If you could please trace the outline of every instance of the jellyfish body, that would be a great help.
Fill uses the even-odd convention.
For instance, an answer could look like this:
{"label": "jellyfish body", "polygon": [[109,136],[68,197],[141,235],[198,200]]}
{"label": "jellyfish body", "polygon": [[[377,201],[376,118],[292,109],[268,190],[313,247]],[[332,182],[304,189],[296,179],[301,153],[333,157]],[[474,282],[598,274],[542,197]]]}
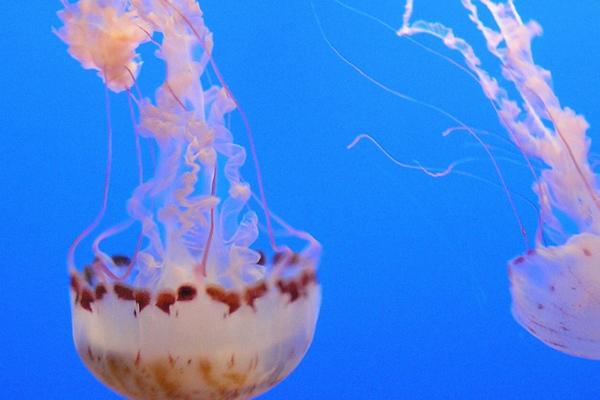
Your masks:
{"label": "jellyfish body", "polygon": [[[593,172],[588,159],[590,140],[586,135],[588,125],[584,118],[561,104],[553,90],[550,72],[535,64],[531,47],[532,39],[542,33],[540,25],[533,21],[524,23],[518,13],[512,0],[496,3],[490,0],[461,0],[471,19],[487,43],[487,50],[499,61],[504,81],[513,85],[520,97],[513,100],[497,79],[484,70],[474,48],[445,25],[424,21],[412,21],[413,1],[407,0],[402,28],[397,32],[400,37],[425,34],[438,38],[449,48],[461,54],[473,78],[479,83],[513,142],[525,157],[535,181],[533,187],[539,201],[541,228],[545,235],[539,235],[533,249],[509,262],[513,315],[520,324],[544,343],[560,351],[580,357],[600,359],[600,245],[600,195],[597,184],[597,177]],[[477,3],[481,3],[493,18],[497,28],[486,26],[480,18]],[[539,159],[543,164],[541,170],[534,169],[529,159]]]}
{"label": "jellyfish body", "polygon": [[[272,261],[253,247],[261,233],[258,216],[248,205],[255,196],[238,171],[246,159],[245,149],[234,143],[224,118],[238,106],[224,83],[203,88],[208,67],[216,68],[211,56],[213,37],[204,24],[201,10],[195,0],[82,0],[65,4],[59,15],[65,25],[55,32],[69,45],[69,53],[87,69],[95,69],[112,92],[126,92],[137,108],[136,132],[158,150],[154,176],[136,186],[126,207],[131,220],[102,232],[93,243],[94,261],[82,270],[75,266],[73,251],[91,228],[77,239],[69,254],[74,342],[82,359],[95,376],[118,393],[133,399],[248,399],[261,394],[286,377],[298,365],[312,341],[320,304],[320,289],[315,275],[321,249],[319,243],[307,233],[295,230],[276,217],[286,234],[307,243],[299,252],[274,243],[266,201],[262,201],[273,253]],[[166,81],[157,89],[155,101],[135,97],[132,92],[142,64],[136,48],[147,41],[158,47],[155,55],[166,63]],[[128,229],[134,221],[140,223],[142,232],[131,257],[106,255],[101,248],[102,240]]]}
{"label": "jellyfish body", "polygon": [[510,263],[509,270],[513,303],[513,313],[517,321],[530,332],[549,346],[563,352],[576,356],[600,360],[600,281],[600,273],[597,269],[600,265],[600,238],[596,235],[585,233],[574,236],[561,246],[540,247],[526,255],[518,257]]}
{"label": "jellyfish body", "polygon": [[263,393],[281,381],[299,364],[310,344],[314,331],[320,299],[320,295],[311,266],[304,265],[305,270],[295,278],[285,280],[266,277],[256,283],[240,289],[226,289],[221,285],[200,283],[192,276],[182,277],[181,282],[161,285],[154,289],[117,283],[99,283],[90,285],[78,275],[72,274],[72,312],[74,340],[79,354],[90,371],[107,386],[130,399],[248,399]]}

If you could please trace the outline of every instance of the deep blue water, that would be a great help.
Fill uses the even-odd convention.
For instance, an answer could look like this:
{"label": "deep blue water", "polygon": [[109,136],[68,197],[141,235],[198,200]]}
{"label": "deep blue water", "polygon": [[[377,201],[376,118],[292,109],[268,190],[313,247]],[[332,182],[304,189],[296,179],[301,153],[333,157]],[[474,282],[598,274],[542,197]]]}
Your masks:
{"label": "deep blue water", "polygon": [[[439,134],[453,123],[427,108],[395,98],[361,77],[333,54],[319,33],[308,0],[246,2],[206,0],[201,3],[216,40],[215,56],[226,79],[250,118],[254,130],[271,207],[290,223],[313,233],[325,247],[319,275],[323,286],[323,304],[314,343],[298,370],[263,398],[268,399],[600,399],[600,363],[569,357],[544,346],[518,326],[511,317],[505,262],[525,249],[514,218],[484,152],[462,133],[444,139]],[[58,24],[59,1],[5,1],[2,7],[0,109],[0,254],[4,261],[0,273],[0,397],[8,399],[106,399],[117,398],[91,376],[79,360],[72,344],[65,258],[70,241],[90,222],[99,207],[105,151],[105,122],[103,86],[92,72],[81,70],[49,28]],[[469,124],[505,136],[477,85],[447,63],[394,36],[372,22],[324,0],[315,5],[329,39],[353,62],[392,88],[445,109]],[[600,5],[596,0],[558,1],[518,1],[521,16],[538,20],[546,32],[534,45],[537,62],[552,71],[561,101],[586,116],[594,139],[600,125],[598,94],[600,86]],[[349,152],[345,147],[360,132],[374,135],[399,159],[441,167],[456,159],[476,158],[463,169],[478,178],[455,175],[435,180],[418,172],[397,168],[366,143]],[[483,44],[458,1],[416,1],[416,16],[446,22],[481,49]],[[134,158],[125,98],[113,97],[116,165],[126,166]],[[517,159],[503,139],[491,138],[512,191],[534,201],[526,169],[505,159]],[[400,26],[403,2],[355,0],[349,3]],[[121,168],[115,175],[111,209],[118,213],[134,181],[134,171]],[[535,231],[535,212],[526,200],[516,200],[528,230]],[[440,51],[439,43],[423,40]],[[243,139],[242,129],[233,133]]]}

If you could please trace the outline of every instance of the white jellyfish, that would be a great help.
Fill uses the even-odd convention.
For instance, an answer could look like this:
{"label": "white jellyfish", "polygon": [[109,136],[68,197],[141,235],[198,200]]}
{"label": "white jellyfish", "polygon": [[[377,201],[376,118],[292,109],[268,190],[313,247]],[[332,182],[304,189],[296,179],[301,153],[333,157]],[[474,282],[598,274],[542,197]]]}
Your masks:
{"label": "white jellyfish", "polygon": [[[541,227],[546,235],[538,235],[535,248],[509,262],[513,315],[522,326],[547,345],[565,353],[585,358],[600,359],[600,197],[597,180],[589,162],[588,153],[591,141],[586,135],[588,125],[583,116],[562,105],[553,90],[550,72],[535,64],[531,48],[532,39],[542,33],[540,25],[534,21],[523,23],[512,0],[496,3],[489,0],[480,0],[494,20],[496,27],[486,26],[481,19],[474,1],[462,0],[471,20],[483,36],[487,44],[487,50],[499,61],[503,79],[513,85],[519,95],[517,100],[512,99],[497,79],[483,69],[474,49],[463,39],[455,35],[451,29],[441,24],[424,21],[411,21],[414,1],[408,0],[405,7],[403,25],[396,34],[401,37],[428,34],[441,40],[445,46],[460,53],[497,113],[510,138],[527,159],[537,159],[544,162],[540,172],[531,167],[534,183],[533,188],[539,199]],[[565,226],[576,226],[572,230]]]}
{"label": "white jellyfish", "polygon": [[[523,22],[512,0],[496,2],[489,0],[460,0],[471,20],[486,42],[488,52],[500,62],[501,77],[495,77],[483,68],[474,48],[450,28],[438,22],[412,21],[414,0],[406,0],[401,29],[396,29],[379,19],[338,0],[332,0],[337,4],[379,24],[399,37],[410,40],[429,52],[445,59],[465,72],[479,84],[515,146],[519,149],[534,180],[533,189],[538,198],[540,223],[533,248],[509,262],[513,314],[518,323],[547,345],[562,352],[583,358],[600,359],[600,194],[597,177],[589,162],[590,139],[585,135],[589,127],[583,116],[562,105],[553,90],[550,72],[535,64],[531,47],[532,39],[542,34],[542,27],[534,21]],[[456,130],[466,130],[487,152],[516,215],[525,241],[529,244],[525,229],[519,217],[512,195],[491,151],[474,129],[444,110],[395,90],[378,81],[348,59],[328,40],[318,19],[318,25],[325,42],[340,59],[378,87],[397,97],[426,107],[452,120],[459,126],[445,130],[444,135]],[[441,177],[456,171],[457,161],[443,170],[428,169],[418,164],[408,164],[397,160],[369,135],[361,134],[347,148],[351,148],[364,139],[368,139],[389,159],[403,168],[416,169],[433,177]],[[414,40],[417,35],[429,35],[439,40],[449,49],[458,52],[464,61],[465,66]],[[481,20],[476,3],[481,3],[494,20],[495,27],[488,26]],[[519,98],[512,100],[502,83],[513,85]]]}
{"label": "white jellyfish", "polygon": [[[103,206],[97,218],[72,244],[68,259],[71,282],[73,332],[76,347],[83,361],[98,379],[117,392],[132,399],[250,399],[266,391],[286,377],[298,365],[312,341],[320,304],[320,287],[315,276],[321,245],[307,233],[295,230],[268,211],[259,174],[259,196],[254,195],[238,171],[246,159],[245,149],[234,143],[224,118],[238,106],[212,59],[212,36],[204,24],[201,10],[195,0],[81,0],[75,3],[63,2],[64,8],[59,14],[64,25],[55,32],[69,47],[69,53],[87,69],[97,70],[108,90],[128,94],[137,134],[158,150],[152,179],[143,179],[144,156],[138,155],[140,181],[126,205],[130,220],[101,232],[93,242],[94,260],[85,268],[76,268],[74,253],[81,241],[98,227],[106,208],[111,165],[110,146]],[[142,63],[136,49],[143,44],[156,47],[155,55],[166,63],[166,79],[156,92],[155,101],[143,98],[135,86]],[[137,222],[143,232],[130,255],[110,255],[102,251],[102,241],[128,229]],[[305,247],[297,252],[276,243],[271,220],[277,222],[294,244],[304,241]],[[270,242],[272,257],[252,247],[259,239]],[[220,83],[205,87],[207,70],[212,70]],[[263,223],[248,204],[255,200],[264,211]],[[109,147],[112,134],[109,123]]]}

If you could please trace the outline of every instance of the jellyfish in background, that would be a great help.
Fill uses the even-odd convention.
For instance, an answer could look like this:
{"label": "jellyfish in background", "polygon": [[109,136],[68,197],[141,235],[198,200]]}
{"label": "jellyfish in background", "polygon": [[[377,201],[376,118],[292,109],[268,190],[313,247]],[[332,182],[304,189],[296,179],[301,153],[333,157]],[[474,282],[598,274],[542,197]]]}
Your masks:
{"label": "jellyfish in background", "polygon": [[[234,143],[224,118],[238,106],[212,59],[212,35],[205,26],[201,10],[195,0],[81,0],[75,3],[63,1],[64,9],[58,14],[64,25],[55,32],[69,47],[69,53],[87,69],[97,70],[106,87],[109,151],[103,208],[94,222],[75,240],[69,252],[74,343],[83,361],[98,379],[118,393],[132,399],[250,399],[266,391],[286,377],[298,365],[312,341],[320,304],[320,288],[315,277],[321,246],[311,235],[294,229],[268,211],[256,160],[260,196],[255,196],[238,171],[246,159],[245,149]],[[94,260],[85,268],[76,268],[74,253],[81,241],[98,227],[106,208],[111,169],[110,150],[111,137],[109,91],[128,95],[138,146],[139,183],[126,206],[130,220],[101,232],[93,242]],[[157,89],[154,101],[143,97],[135,84],[143,62],[136,49],[141,45],[156,46],[156,56],[166,64],[166,81]],[[142,232],[130,256],[105,254],[102,250],[102,241],[128,230],[137,222]],[[271,220],[275,221],[294,244],[305,243],[299,252],[276,243]],[[156,150],[153,178],[144,180],[145,158],[141,149]],[[262,240],[270,243],[272,258],[251,246]],[[262,223],[248,205],[253,200],[262,207],[265,218]],[[208,71],[215,73],[220,85],[209,85]]]}
{"label": "jellyfish in background", "polygon": [[[487,43],[487,50],[499,61],[504,81],[512,83],[519,94],[519,100],[511,99],[498,80],[483,69],[474,49],[464,40],[454,35],[453,30],[441,24],[424,21],[411,22],[414,1],[407,0],[402,26],[396,34],[401,37],[425,34],[438,38],[449,48],[461,54],[471,76],[478,81],[514,144],[520,149],[535,180],[533,188],[539,200],[540,225],[534,249],[512,260],[509,264],[513,314],[517,321],[533,335],[549,346],[567,354],[592,359],[600,359],[600,198],[597,179],[587,158],[591,140],[586,136],[588,125],[584,117],[561,105],[553,90],[550,72],[535,64],[531,49],[532,39],[542,33],[540,25],[533,21],[524,23],[518,13],[512,0],[496,3],[489,0],[480,0],[495,21],[497,28],[486,26],[481,19],[474,1],[461,0],[471,19]],[[533,168],[532,159],[540,160],[544,166],[539,170]]]}

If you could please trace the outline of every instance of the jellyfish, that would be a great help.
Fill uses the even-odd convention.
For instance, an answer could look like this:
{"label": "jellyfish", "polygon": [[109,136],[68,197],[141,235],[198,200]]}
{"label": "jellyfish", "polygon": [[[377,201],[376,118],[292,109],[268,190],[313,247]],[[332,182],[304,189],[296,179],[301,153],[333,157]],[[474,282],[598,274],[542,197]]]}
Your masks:
{"label": "jellyfish", "polygon": [[[600,265],[600,202],[596,177],[589,162],[590,139],[585,135],[589,126],[583,116],[562,105],[553,90],[551,73],[535,63],[531,47],[532,39],[542,34],[542,27],[535,21],[523,22],[512,0],[496,3],[490,0],[479,1],[493,17],[496,27],[487,26],[480,17],[478,8],[473,0],[461,0],[471,20],[485,39],[488,51],[499,61],[504,81],[513,85],[519,97],[512,99],[500,80],[484,70],[474,48],[445,25],[424,21],[411,22],[414,0],[407,0],[402,26],[396,33],[401,37],[410,37],[419,34],[427,34],[439,39],[450,49],[460,53],[473,78],[478,82],[512,141],[523,155],[534,179],[533,189],[538,197],[540,224],[534,247],[511,261],[508,266],[512,300],[512,312],[517,322],[545,344],[569,355],[600,360],[600,273],[596,270]],[[533,167],[532,160],[540,160],[543,166],[540,171]]]}
{"label": "jellyfish", "polygon": [[[404,100],[425,106],[451,120],[458,125],[445,131],[444,135],[457,130],[467,131],[482,146],[492,162],[514,212],[527,247],[524,253],[509,261],[508,268],[513,316],[518,323],[547,346],[572,356],[600,360],[600,196],[597,177],[590,162],[589,152],[592,140],[586,135],[589,126],[584,117],[568,107],[563,106],[553,89],[551,72],[534,63],[531,41],[542,34],[542,27],[535,21],[524,22],[518,12],[513,1],[460,0],[470,19],[485,41],[487,50],[498,62],[502,76],[495,76],[483,68],[475,48],[442,23],[423,20],[412,21],[415,0],[406,0],[401,27],[397,29],[373,16],[337,0],[333,0],[338,5],[374,21],[401,38],[412,42],[434,55],[441,57],[464,72],[480,86],[509,138],[522,155],[533,181],[532,190],[536,194],[540,220],[532,247],[511,193],[491,150],[475,130],[445,110],[397,91],[378,81],[343,55],[327,38],[318,18],[317,22],[326,43],[337,56],[362,76],[387,92]],[[417,169],[433,177],[442,177],[456,171],[457,161],[444,170],[428,169],[419,164],[408,164],[397,160],[370,135],[360,134],[348,148],[368,138],[390,160],[404,168]],[[417,41],[418,35],[429,35],[462,58],[463,64]],[[494,26],[487,25],[480,16],[480,7],[491,16]]]}
{"label": "jellyfish", "polygon": [[[106,89],[108,152],[102,208],[94,221],[76,238],[68,252],[73,338],[80,358],[97,379],[116,392],[131,399],[250,399],[262,394],[284,379],[300,362],[312,341],[318,316],[321,294],[316,273],[322,246],[309,234],[293,228],[268,209],[249,123],[223,79],[212,56],[213,36],[205,25],[201,9],[195,0],[80,0],[73,3],[65,1],[59,15],[63,25],[54,31],[68,46],[68,51],[85,69],[96,70]],[[99,232],[93,241],[89,263],[77,263],[75,253],[85,239],[99,228],[107,207],[110,183],[112,134],[110,111],[111,92],[127,95],[135,132],[139,181],[126,204],[126,221]],[[139,46],[155,46],[154,55],[165,64],[166,76],[152,98],[144,97],[138,84],[142,63]],[[227,119],[236,108],[245,122],[257,177],[257,194],[239,172],[246,159],[246,150],[234,142]],[[104,239],[118,240],[137,226],[140,234],[129,254],[108,254],[103,249]]]}
{"label": "jellyfish", "polygon": [[[542,33],[542,27],[535,21],[523,22],[512,0],[497,2],[489,0],[461,0],[473,23],[485,40],[488,52],[498,60],[502,73],[501,77],[495,77],[483,68],[474,48],[463,39],[455,35],[452,29],[436,22],[411,21],[414,3],[408,0],[405,6],[402,27],[396,32],[399,37],[410,38],[424,33],[438,39],[448,48],[460,54],[466,66],[465,71],[478,82],[511,140],[520,151],[533,178],[533,190],[537,196],[539,206],[539,225],[534,246],[508,263],[513,315],[517,322],[545,344],[564,353],[590,359],[600,359],[600,197],[597,179],[589,160],[590,138],[585,135],[589,127],[584,117],[562,104],[553,89],[551,73],[534,62],[531,44],[533,39]],[[495,26],[488,26],[481,19],[477,2],[493,17]],[[512,85],[518,97],[513,99],[504,85]],[[461,123],[473,135],[477,135],[472,129]]]}

